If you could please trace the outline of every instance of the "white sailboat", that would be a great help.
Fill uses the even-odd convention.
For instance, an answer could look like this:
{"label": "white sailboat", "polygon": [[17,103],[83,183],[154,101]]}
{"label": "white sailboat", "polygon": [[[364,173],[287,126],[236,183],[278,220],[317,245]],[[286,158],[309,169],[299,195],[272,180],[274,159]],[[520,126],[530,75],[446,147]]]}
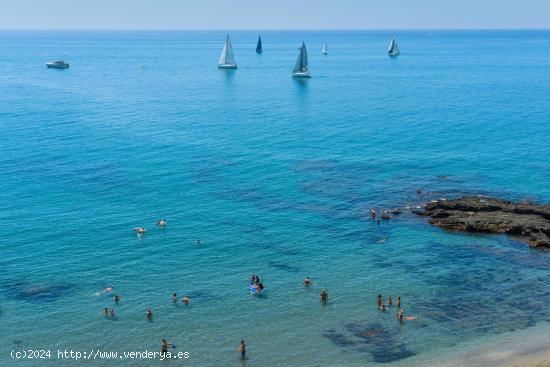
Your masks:
{"label": "white sailboat", "polygon": [[235,62],[232,46],[231,41],[229,36],[228,34],[221,54],[218,63],[218,68],[221,69],[237,69],[237,65]]}
{"label": "white sailboat", "polygon": [[292,75],[295,78],[309,78],[310,76],[308,66],[308,60],[306,47],[304,41],[300,49],[300,53],[296,62]]}
{"label": "white sailboat", "polygon": [[326,43],[325,43],[322,48],[321,52],[323,55],[327,55],[328,53],[328,48]]}
{"label": "white sailboat", "polygon": [[397,43],[396,37],[394,33],[388,49],[388,55],[391,57],[395,57],[399,55],[400,53]]}

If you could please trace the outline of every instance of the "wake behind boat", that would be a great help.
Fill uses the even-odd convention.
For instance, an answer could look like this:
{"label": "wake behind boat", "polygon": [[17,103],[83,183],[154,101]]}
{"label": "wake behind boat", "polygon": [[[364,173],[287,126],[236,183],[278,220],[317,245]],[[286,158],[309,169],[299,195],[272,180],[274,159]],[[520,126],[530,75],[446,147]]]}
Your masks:
{"label": "wake behind boat", "polygon": [[293,71],[292,76],[295,78],[310,78],[310,75],[308,65],[308,60],[306,47],[304,42],[303,41],[300,51],[299,55],[294,68]]}
{"label": "wake behind boat", "polygon": [[397,43],[396,37],[394,33],[391,41],[390,44],[388,51],[388,55],[391,57],[395,57],[399,55],[400,53]]}
{"label": "wake behind boat", "polygon": [[58,61],[53,61],[46,63],[46,66],[49,68],[56,68],[60,69],[69,68],[69,63],[62,60],[56,60]]}
{"label": "wake behind boat", "polygon": [[225,43],[221,54],[218,63],[218,68],[221,69],[237,69],[237,65],[235,62],[231,41],[229,35],[227,35]]}

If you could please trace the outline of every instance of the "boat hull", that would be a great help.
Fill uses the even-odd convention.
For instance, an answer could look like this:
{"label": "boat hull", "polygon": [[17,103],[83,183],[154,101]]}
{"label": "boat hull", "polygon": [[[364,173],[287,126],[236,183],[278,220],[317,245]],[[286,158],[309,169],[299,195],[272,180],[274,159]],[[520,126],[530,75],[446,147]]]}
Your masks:
{"label": "boat hull", "polygon": [[235,64],[219,64],[218,67],[218,69],[237,69],[237,65]]}
{"label": "boat hull", "polygon": [[308,73],[293,73],[292,76],[294,78],[309,78],[312,76]]}
{"label": "boat hull", "polygon": [[391,57],[396,57],[400,55],[400,53],[398,52],[396,53],[389,53],[388,55]]}
{"label": "boat hull", "polygon": [[68,68],[69,68],[69,65],[68,64],[64,65],[48,64],[46,64],[47,68],[63,69]]}

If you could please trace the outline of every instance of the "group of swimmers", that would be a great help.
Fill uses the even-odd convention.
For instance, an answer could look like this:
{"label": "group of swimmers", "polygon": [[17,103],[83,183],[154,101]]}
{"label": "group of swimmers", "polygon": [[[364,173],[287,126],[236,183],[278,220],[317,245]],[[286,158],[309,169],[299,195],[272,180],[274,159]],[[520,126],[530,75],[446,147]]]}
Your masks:
{"label": "group of swimmers", "polygon": [[[145,234],[146,230],[144,227],[136,227],[133,229],[136,234],[141,235]],[[165,227],[167,224],[167,220],[165,219],[161,219],[156,222],[157,227],[158,226],[161,227]]]}
{"label": "group of swimmers", "polygon": [[[114,309],[109,310],[107,307],[104,307],[102,313],[106,318],[109,317],[112,319],[116,319],[116,313]],[[151,307],[149,307],[146,312],[146,316],[147,320],[152,321],[153,319],[153,312]],[[185,295],[182,299],[182,303],[189,306],[190,300],[189,296]],[[120,295],[116,294],[113,298],[114,301],[117,305],[120,301]],[[177,303],[177,293],[172,293],[172,301],[174,304]],[[114,287],[108,287],[104,289],[104,294],[112,291]]]}
{"label": "group of swimmers", "polygon": [[[404,317],[404,311],[401,307],[401,298],[399,295],[396,299],[396,303],[395,305],[397,308],[396,318],[401,322],[403,322],[404,318],[406,320],[414,320],[418,317],[412,316]],[[382,299],[382,295],[379,294],[377,297],[377,306],[380,311],[385,312],[387,308],[391,307],[393,305],[393,301],[390,295],[390,298],[389,296],[385,304],[384,303]]]}

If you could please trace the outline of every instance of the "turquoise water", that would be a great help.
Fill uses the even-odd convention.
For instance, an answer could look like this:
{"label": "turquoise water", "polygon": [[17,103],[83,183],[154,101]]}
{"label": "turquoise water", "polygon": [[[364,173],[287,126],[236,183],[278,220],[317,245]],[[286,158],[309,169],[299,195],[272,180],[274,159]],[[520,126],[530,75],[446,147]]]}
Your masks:
{"label": "turquoise water", "polygon": [[[388,32],[261,32],[265,53],[254,53],[258,32],[231,32],[238,70],[232,72],[215,69],[225,33],[213,32],[46,33],[0,32],[0,126],[1,130],[0,181],[0,365],[153,365],[161,362],[127,360],[86,362],[29,360],[16,362],[8,356],[13,348],[133,351],[160,349],[160,340],[165,337],[190,354],[185,366],[241,366],[236,350],[241,339],[248,341],[248,366],[420,366],[441,355],[466,353],[475,341],[550,321],[549,294],[550,256],[502,236],[480,236],[445,233],[409,213],[378,226],[368,218],[369,207],[416,206],[429,199],[467,194],[489,194],[514,199],[550,200],[550,31],[448,32],[436,31],[398,32],[401,56],[393,60],[384,55],[391,36]],[[393,307],[386,315],[376,310],[375,299],[378,293],[402,298],[406,315],[417,315],[419,320],[398,325]],[[290,76],[302,39],[308,47],[312,79],[304,81],[292,80]],[[247,293],[247,282],[251,274],[259,274],[270,293],[261,300]],[[44,62],[61,58],[71,62],[70,70],[47,70]],[[111,284],[122,298],[119,306],[99,291]],[[190,306],[171,304],[171,292],[191,296]],[[118,320],[106,320],[99,314],[103,307],[116,308]],[[331,296],[327,306],[319,305],[318,294],[325,287]],[[304,290],[300,281],[311,275],[315,286]],[[149,229],[140,239],[131,231],[138,225]],[[147,306],[156,312],[153,323],[144,318]],[[153,225],[160,217],[169,220],[164,230]],[[325,57],[319,52],[325,41],[331,53]]]}

